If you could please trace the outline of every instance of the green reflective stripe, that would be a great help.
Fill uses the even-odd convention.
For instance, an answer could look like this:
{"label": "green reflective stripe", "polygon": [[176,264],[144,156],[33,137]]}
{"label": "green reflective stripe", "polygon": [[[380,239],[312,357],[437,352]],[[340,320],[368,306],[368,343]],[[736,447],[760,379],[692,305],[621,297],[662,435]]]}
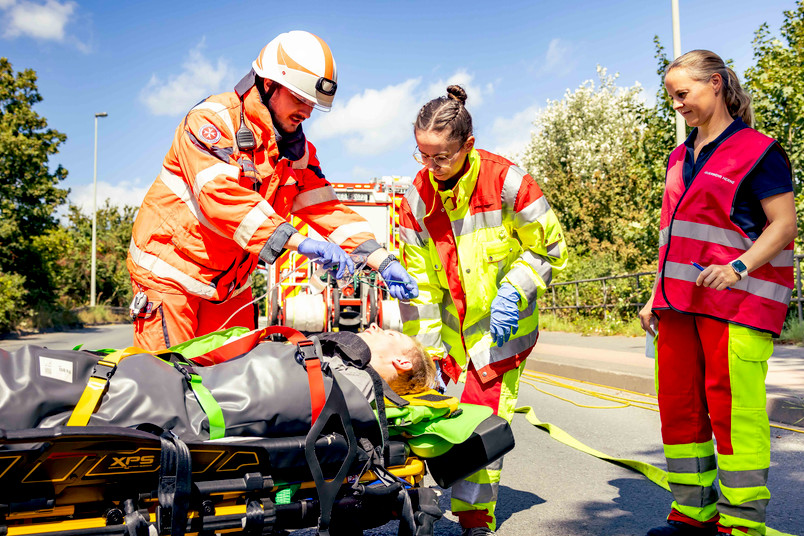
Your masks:
{"label": "green reflective stripe", "polygon": [[718,476],[722,487],[735,488],[747,488],[751,487],[756,488],[766,486],[769,471],[768,468],[755,470],[733,471],[725,470],[721,468],[718,473]]}
{"label": "green reflective stripe", "polygon": [[669,484],[674,498],[680,505],[697,508],[703,508],[716,503],[718,499],[718,494],[713,486],[705,486],[694,484],[679,483],[673,481],[673,475],[669,475]]}
{"label": "green reflective stripe", "polygon": [[702,443],[676,444],[678,445],[665,444],[663,445],[666,458],[670,459],[691,458],[703,458],[709,456],[714,456],[715,453],[714,442],[712,440]]}
{"label": "green reflective stripe", "polygon": [[688,506],[680,504],[674,500],[671,505],[671,508],[674,509],[691,518],[702,523],[711,520],[717,513],[717,507],[715,502],[704,507]]}
{"label": "green reflective stripe", "polygon": [[703,473],[717,469],[716,457],[712,455],[700,458],[696,457],[690,458],[668,458],[667,461],[668,472],[675,473]]}
{"label": "green reflective stripe", "polygon": [[221,408],[208,389],[203,385],[201,376],[194,374],[190,374],[191,381],[190,386],[203,410],[207,416],[209,424],[210,435],[210,439],[218,439],[225,437],[225,423],[223,413]]}

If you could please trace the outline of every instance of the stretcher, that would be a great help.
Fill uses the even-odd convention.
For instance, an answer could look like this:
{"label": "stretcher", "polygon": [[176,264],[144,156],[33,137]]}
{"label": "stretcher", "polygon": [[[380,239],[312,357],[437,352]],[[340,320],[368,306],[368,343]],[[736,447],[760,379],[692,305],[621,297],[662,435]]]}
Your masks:
{"label": "stretcher", "polygon": [[[48,426],[17,428],[9,410],[0,411],[0,536],[33,535],[207,535],[228,533],[279,534],[300,528],[317,527],[319,535],[350,536],[399,518],[399,535],[432,536],[434,523],[441,517],[437,487],[423,484],[427,472],[442,489],[501,457],[515,445],[509,423],[432,391],[403,398],[423,410],[418,413],[388,399],[376,416],[377,431],[366,427],[352,412],[348,387],[334,380],[324,390],[325,396],[303,433],[286,435],[264,434],[224,435],[213,439],[213,426],[202,427],[207,438],[150,423],[117,427],[106,422],[47,421]],[[111,394],[108,363],[94,366],[88,381],[105,377],[104,402]],[[465,417],[472,429],[457,433],[448,425]],[[0,350],[0,360],[14,357]],[[227,420],[233,421],[232,413],[223,412]],[[432,407],[451,409],[432,412]],[[53,356],[53,351],[36,354]]]}

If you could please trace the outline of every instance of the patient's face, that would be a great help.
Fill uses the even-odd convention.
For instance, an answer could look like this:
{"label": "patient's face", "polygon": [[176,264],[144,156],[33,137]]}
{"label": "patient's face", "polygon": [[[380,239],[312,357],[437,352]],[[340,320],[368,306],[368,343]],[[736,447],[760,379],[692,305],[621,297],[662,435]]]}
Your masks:
{"label": "patient's face", "polygon": [[393,363],[394,356],[407,355],[416,348],[412,338],[397,331],[391,330],[384,330],[375,324],[371,324],[366,330],[358,334],[368,345],[372,353],[371,365],[387,382],[397,377],[397,371]]}

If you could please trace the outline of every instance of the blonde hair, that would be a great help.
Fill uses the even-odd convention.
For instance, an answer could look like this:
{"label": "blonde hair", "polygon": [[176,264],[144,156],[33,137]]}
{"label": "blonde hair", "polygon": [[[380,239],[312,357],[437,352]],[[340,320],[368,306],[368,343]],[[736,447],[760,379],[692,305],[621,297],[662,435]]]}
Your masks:
{"label": "blonde hair", "polygon": [[727,66],[720,56],[708,50],[693,50],[678,57],[669,64],[665,71],[665,77],[671,70],[682,67],[692,79],[703,82],[708,81],[715,73],[720,74],[723,81],[723,97],[729,114],[734,118],[740,117],[748,126],[753,126],[754,117],[750,96],[742,87],[737,76],[732,69]]}
{"label": "blonde hair", "polygon": [[431,388],[435,381],[436,369],[435,364],[432,358],[418,339],[408,336],[412,344],[412,346],[405,355],[410,359],[413,366],[409,371],[398,373],[397,378],[389,383],[390,387],[399,395],[413,394],[425,391]]}

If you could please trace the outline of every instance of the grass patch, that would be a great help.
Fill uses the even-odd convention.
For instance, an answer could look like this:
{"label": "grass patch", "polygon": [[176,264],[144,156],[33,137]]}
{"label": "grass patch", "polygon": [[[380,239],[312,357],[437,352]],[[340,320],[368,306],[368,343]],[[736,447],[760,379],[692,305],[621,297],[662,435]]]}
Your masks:
{"label": "grass patch", "polygon": [[130,321],[127,308],[119,307],[112,307],[105,305],[98,305],[94,307],[82,307],[74,311],[81,323],[85,325],[92,325],[116,323],[124,323]]}
{"label": "grass patch", "polygon": [[800,346],[804,346],[804,322],[799,321],[798,318],[793,317],[786,321],[778,341],[779,343],[788,344],[794,344]]}
{"label": "grass patch", "polygon": [[558,331],[578,333],[588,336],[597,335],[604,336],[615,335],[639,337],[643,337],[644,333],[637,318],[625,319],[620,318],[615,315],[610,315],[606,318],[576,316],[572,318],[557,315],[547,312],[542,312],[539,317],[539,329],[546,331]]}

